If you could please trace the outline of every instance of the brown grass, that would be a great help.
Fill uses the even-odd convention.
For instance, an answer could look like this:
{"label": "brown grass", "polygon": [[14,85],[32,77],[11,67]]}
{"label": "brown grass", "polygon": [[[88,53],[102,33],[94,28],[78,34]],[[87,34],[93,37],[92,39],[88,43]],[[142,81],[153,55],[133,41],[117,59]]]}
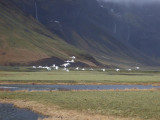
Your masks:
{"label": "brown grass", "polygon": [[0,62],[2,65],[12,63],[25,63],[33,61],[36,61],[40,59],[49,58],[49,56],[42,52],[40,53],[36,52],[38,53],[31,51],[33,50],[29,50],[22,48],[16,48],[12,49],[8,49],[7,51],[3,49],[0,49],[0,51],[5,51],[5,55],[0,55]]}
{"label": "brown grass", "polygon": [[0,103],[11,103],[15,105],[16,107],[20,108],[24,108],[29,109],[40,114],[47,116],[49,116],[50,117],[43,119],[46,120],[141,120],[138,118],[122,118],[114,116],[105,116],[101,115],[89,114],[84,112],[80,112],[71,110],[67,110],[61,109],[57,106],[45,105],[32,101],[15,100],[1,99],[0,98]]}
{"label": "brown grass", "polygon": [[[34,80],[30,82],[26,82],[28,83],[22,81],[18,82],[10,81],[9,82],[4,80],[0,80],[0,84],[8,85],[12,84],[13,85],[18,84],[23,85],[24,84],[31,85],[35,84],[33,85],[45,85],[43,84],[48,85],[145,85],[143,86],[147,85],[145,86],[149,85],[156,86],[160,86],[160,83],[152,83],[154,82],[150,83],[55,83],[45,82],[45,81],[41,83],[39,82],[35,82]],[[5,76],[5,74],[1,74],[0,72],[0,76]],[[8,76],[11,74],[6,74],[6,76]],[[157,88],[151,88],[154,89],[159,89]],[[132,88],[135,89],[137,88]]]}

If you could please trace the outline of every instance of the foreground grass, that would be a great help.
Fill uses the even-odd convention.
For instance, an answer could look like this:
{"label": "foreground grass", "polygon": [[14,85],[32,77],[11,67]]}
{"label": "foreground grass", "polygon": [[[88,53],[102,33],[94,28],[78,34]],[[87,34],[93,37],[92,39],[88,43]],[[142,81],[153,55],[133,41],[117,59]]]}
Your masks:
{"label": "foreground grass", "polygon": [[73,110],[84,111],[88,113],[107,115],[111,115],[115,116],[124,117],[138,118],[147,119],[153,119],[160,120],[160,91],[96,91],[92,92],[86,91],[58,91],[56,92],[0,92],[0,99],[14,99],[20,100],[35,101],[41,103],[45,105],[57,105],[61,107],[63,109],[68,109]]}
{"label": "foreground grass", "polygon": [[138,73],[132,72],[108,72],[90,71],[72,71],[68,73],[60,70],[61,71],[42,72],[0,72],[0,83],[29,83],[56,84],[62,83],[77,84],[99,84],[157,84],[157,86],[160,82],[160,73],[151,73],[145,72],[147,73],[141,72],[136,72]]}

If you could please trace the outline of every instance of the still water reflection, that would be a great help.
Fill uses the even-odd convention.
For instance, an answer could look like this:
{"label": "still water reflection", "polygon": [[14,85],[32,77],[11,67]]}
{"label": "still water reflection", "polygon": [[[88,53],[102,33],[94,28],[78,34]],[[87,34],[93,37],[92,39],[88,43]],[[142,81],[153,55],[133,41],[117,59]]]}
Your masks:
{"label": "still water reflection", "polygon": [[31,111],[24,109],[15,108],[12,104],[0,104],[0,120],[38,120],[38,118],[45,118],[41,115],[39,115]]}
{"label": "still water reflection", "polygon": [[3,90],[9,90],[13,91],[18,90],[30,90],[28,91],[33,90],[102,90],[117,89],[122,89],[120,90],[127,89],[134,89],[132,88],[141,89],[145,89],[160,88],[160,86],[144,85],[22,85],[18,84],[16,85],[0,85],[0,89]]}

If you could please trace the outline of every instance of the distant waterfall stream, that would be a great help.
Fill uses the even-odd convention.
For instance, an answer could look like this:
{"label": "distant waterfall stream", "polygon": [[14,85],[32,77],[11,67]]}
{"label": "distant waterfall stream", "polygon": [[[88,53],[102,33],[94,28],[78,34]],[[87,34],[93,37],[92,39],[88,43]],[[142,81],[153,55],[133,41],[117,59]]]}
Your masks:
{"label": "distant waterfall stream", "polygon": [[117,25],[118,24],[114,23],[114,33],[117,33]]}
{"label": "distant waterfall stream", "polygon": [[36,0],[35,1],[35,10],[36,14],[36,18],[39,22],[38,15],[38,9]]}

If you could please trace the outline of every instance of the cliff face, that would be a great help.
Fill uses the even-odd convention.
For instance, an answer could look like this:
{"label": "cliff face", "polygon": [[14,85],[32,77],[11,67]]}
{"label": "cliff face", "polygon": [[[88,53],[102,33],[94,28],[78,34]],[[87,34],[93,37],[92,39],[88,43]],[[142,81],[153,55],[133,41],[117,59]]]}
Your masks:
{"label": "cliff face", "polygon": [[149,2],[138,3],[134,2],[134,4],[132,3],[125,4],[112,2],[102,2],[101,0],[100,4],[104,6],[103,10],[104,9],[108,10],[112,16],[113,16],[115,21],[109,23],[112,24],[112,31],[114,28],[114,23],[116,27],[116,33],[112,32],[111,34],[115,36],[117,40],[121,41],[128,46],[132,47],[153,58],[158,59],[159,59],[160,55],[160,51],[159,53],[160,47],[160,25],[159,27],[160,21],[160,17],[159,13],[160,7],[160,2],[151,1],[148,3]]}

